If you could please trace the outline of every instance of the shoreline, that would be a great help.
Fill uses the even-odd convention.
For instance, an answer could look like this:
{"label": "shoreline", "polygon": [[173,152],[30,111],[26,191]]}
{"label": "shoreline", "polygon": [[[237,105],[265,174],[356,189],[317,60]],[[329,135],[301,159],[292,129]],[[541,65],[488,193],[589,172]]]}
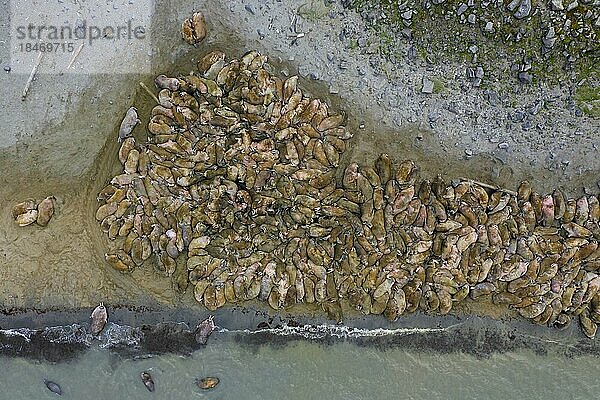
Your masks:
{"label": "shoreline", "polygon": [[[370,317],[352,318],[339,325],[322,317],[270,315],[265,311],[252,308],[234,307],[213,312],[217,326],[207,346],[214,340],[228,340],[250,348],[269,346],[278,348],[304,339],[326,346],[341,342],[347,342],[383,351],[398,347],[409,352],[433,352],[440,354],[459,352],[482,358],[509,352],[530,351],[540,355],[551,353],[569,358],[587,355],[600,355],[600,342],[586,339],[575,323],[563,331],[553,330],[516,320],[501,320],[478,316],[440,316],[413,314],[392,323],[382,318]],[[0,357],[20,357],[56,363],[68,361],[94,349],[102,349],[121,357],[134,359],[169,353],[188,356],[204,347],[195,342],[193,330],[196,323],[209,315],[186,307],[153,307],[120,306],[116,308],[109,307],[109,322],[98,338],[92,338],[89,332],[89,309],[37,310],[1,310],[0,315]]]}

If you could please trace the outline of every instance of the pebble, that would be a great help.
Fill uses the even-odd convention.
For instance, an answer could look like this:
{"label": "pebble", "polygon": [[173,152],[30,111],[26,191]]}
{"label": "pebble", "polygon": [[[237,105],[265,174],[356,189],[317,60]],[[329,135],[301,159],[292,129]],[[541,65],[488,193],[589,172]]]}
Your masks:
{"label": "pebble", "polygon": [[466,69],[466,74],[469,79],[471,79],[475,78],[475,69],[470,67]]}
{"label": "pebble", "polygon": [[413,12],[412,10],[407,10],[407,11],[401,14],[401,17],[406,20],[410,20],[412,18]]}
{"label": "pebble", "polygon": [[477,66],[475,73],[475,75],[476,77],[482,79],[484,75],[484,71],[483,67],[479,66]]}
{"label": "pebble", "polygon": [[520,4],[518,9],[514,15],[516,19],[522,19],[527,17],[530,15],[532,8],[531,0],[522,0]]}
{"label": "pebble", "polygon": [[570,11],[579,6],[578,2],[576,1],[571,2],[567,7],[566,10],[567,12]]}
{"label": "pebble", "polygon": [[490,21],[488,21],[485,26],[484,29],[484,31],[489,33],[493,33],[494,31],[493,23]]}
{"label": "pebble", "polygon": [[562,0],[551,0],[551,9],[554,11],[560,11],[564,10],[564,6]]}
{"label": "pebble", "polygon": [[532,82],[532,75],[527,72],[523,71],[518,74],[518,78],[521,83],[527,84],[531,84]]}
{"label": "pebble", "polygon": [[407,54],[407,56],[409,60],[415,60],[417,57],[417,50],[415,46],[413,45],[408,49]]}
{"label": "pebble", "polygon": [[485,90],[484,95],[486,99],[490,104],[490,105],[495,106],[499,103],[499,97],[497,93],[493,91],[486,91]]}
{"label": "pebble", "polygon": [[503,143],[499,143],[498,146],[501,149],[508,149],[509,145],[507,142],[501,142]]}
{"label": "pebble", "polygon": [[245,10],[250,13],[250,14],[255,15],[255,13],[252,7],[252,6],[247,4],[247,5],[244,6]]}
{"label": "pebble", "polygon": [[11,71],[11,67],[7,65],[5,67],[4,65],[4,70],[7,74],[8,73]]}
{"label": "pebble", "polygon": [[543,100],[539,100],[534,106],[530,108],[529,112],[531,113],[529,114],[536,115],[540,111],[544,104],[544,102]]}
{"label": "pebble", "polygon": [[434,82],[427,78],[428,77],[424,77],[423,76],[421,93],[429,94],[433,93]]}
{"label": "pebble", "polygon": [[456,13],[457,13],[458,16],[462,15],[468,8],[467,4],[461,3]]}
{"label": "pebble", "polygon": [[525,117],[525,113],[523,111],[517,110],[512,116],[511,118],[513,122],[519,122],[523,121]]}
{"label": "pebble", "polygon": [[467,21],[471,24],[475,24],[476,20],[476,16],[473,14],[469,14],[467,18]]}
{"label": "pebble", "polygon": [[519,3],[520,0],[512,0],[507,6],[507,8],[509,11],[513,11],[518,7]]}

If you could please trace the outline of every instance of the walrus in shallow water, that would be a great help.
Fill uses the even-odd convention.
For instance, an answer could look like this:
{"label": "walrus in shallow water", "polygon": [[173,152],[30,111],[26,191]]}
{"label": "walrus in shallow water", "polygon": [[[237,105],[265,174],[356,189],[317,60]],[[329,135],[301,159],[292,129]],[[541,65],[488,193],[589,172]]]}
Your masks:
{"label": "walrus in shallow water", "polygon": [[155,390],[155,385],[153,380],[149,372],[145,371],[141,373],[141,379],[144,384],[149,391],[152,392]]}
{"label": "walrus in shallow water", "polygon": [[213,320],[214,317],[212,315],[200,322],[199,322],[195,330],[195,337],[197,342],[202,345],[206,345],[208,339],[212,332],[214,331],[215,327]]}
{"label": "walrus in shallow water", "polygon": [[200,378],[196,379],[196,385],[200,388],[205,390],[207,389],[211,389],[217,386],[220,382],[219,378],[215,377],[207,377],[203,378]]}
{"label": "walrus in shallow water", "polygon": [[52,381],[45,379],[44,378],[44,383],[49,390],[54,393],[58,395],[62,395],[62,390],[60,386],[56,383]]}
{"label": "walrus in shallow water", "polygon": [[107,322],[107,311],[102,302],[101,304],[94,309],[91,315],[91,331],[92,335],[97,336],[104,328]]}

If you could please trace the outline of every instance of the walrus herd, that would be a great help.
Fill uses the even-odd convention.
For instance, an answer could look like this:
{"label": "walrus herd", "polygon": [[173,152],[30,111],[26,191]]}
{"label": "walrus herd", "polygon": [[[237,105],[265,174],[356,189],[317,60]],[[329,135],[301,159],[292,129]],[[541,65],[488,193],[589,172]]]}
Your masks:
{"label": "walrus herd", "polygon": [[558,190],[546,195],[536,193],[526,181],[515,192],[468,180],[444,181],[441,176],[419,179],[418,166],[409,160],[394,164],[388,154],[381,154],[371,165],[348,162],[343,155],[353,134],[346,127],[344,113],[334,111],[327,103],[303,93],[296,75],[284,80],[273,74],[265,56],[253,51],[229,62],[221,51],[212,51],[200,59],[194,72],[176,77],[158,76],[156,82],[158,103],[145,119],[146,131],[142,142],[129,135],[123,140],[118,155],[124,169],[100,193],[96,219],[116,247],[105,256],[110,265],[122,272],[153,266],[159,273],[171,278],[182,292],[191,284],[195,298],[211,311],[228,304],[258,299],[279,310],[301,303],[319,305],[331,318],[339,320],[347,306],[365,314],[383,314],[391,320],[415,311],[446,314],[459,302],[484,300],[508,308],[536,323],[564,327],[577,316],[586,335],[593,338],[600,319],[600,248],[600,205],[596,194],[569,200]]}

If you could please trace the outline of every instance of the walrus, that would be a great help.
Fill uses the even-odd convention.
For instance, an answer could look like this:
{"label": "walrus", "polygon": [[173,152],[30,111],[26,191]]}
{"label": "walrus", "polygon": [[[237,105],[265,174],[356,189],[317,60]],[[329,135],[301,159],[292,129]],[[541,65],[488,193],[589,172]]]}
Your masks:
{"label": "walrus", "polygon": [[36,223],[41,226],[46,226],[53,215],[54,211],[54,203],[57,199],[53,196],[48,196],[38,204],[37,208],[38,212]]}
{"label": "walrus", "polygon": [[91,322],[91,331],[92,335],[97,336],[104,328],[107,322],[107,311],[102,302],[101,304],[94,309],[90,317],[92,321]]}
{"label": "walrus", "polygon": [[211,334],[215,328],[215,325],[213,321],[213,317],[212,315],[197,324],[195,331],[195,338],[197,342],[202,345],[206,345],[208,339]]}
{"label": "walrus", "polygon": [[49,390],[54,393],[58,395],[62,395],[62,390],[60,386],[56,383],[52,381],[45,379],[44,378],[44,383]]}
{"label": "walrus", "polygon": [[200,378],[196,379],[196,383],[199,388],[204,389],[211,389],[217,386],[220,382],[219,378],[215,377],[206,377],[204,378]]}
{"label": "walrus", "polygon": [[130,107],[127,112],[120,125],[118,136],[118,141],[121,142],[126,138],[131,136],[133,130],[137,124],[141,122],[138,117],[137,110],[135,107]]}
{"label": "walrus", "polygon": [[145,371],[141,373],[141,379],[144,384],[149,391],[152,392],[155,390],[155,385],[153,380],[149,372]]}

